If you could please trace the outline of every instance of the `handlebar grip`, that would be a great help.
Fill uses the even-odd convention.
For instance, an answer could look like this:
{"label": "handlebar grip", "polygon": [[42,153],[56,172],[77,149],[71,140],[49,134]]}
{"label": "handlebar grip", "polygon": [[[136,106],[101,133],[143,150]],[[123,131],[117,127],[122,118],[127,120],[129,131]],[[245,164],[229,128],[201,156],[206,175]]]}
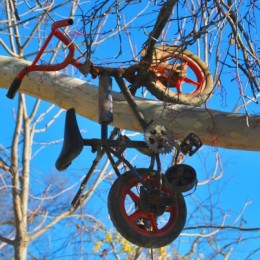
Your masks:
{"label": "handlebar grip", "polygon": [[21,80],[17,78],[15,78],[12,83],[6,95],[9,99],[13,99],[15,95],[21,84],[22,80]]}
{"label": "handlebar grip", "polygon": [[73,24],[73,19],[67,19],[59,21],[53,23],[52,28],[52,30],[54,30],[58,28],[65,27]]}

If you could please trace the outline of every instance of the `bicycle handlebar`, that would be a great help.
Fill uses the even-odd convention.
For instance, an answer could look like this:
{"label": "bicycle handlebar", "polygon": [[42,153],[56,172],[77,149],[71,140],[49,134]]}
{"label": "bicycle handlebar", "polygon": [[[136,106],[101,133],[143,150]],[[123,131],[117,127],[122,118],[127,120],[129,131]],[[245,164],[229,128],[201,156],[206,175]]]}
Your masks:
{"label": "bicycle handlebar", "polygon": [[[13,99],[21,84],[23,79],[26,74],[32,71],[56,71],[60,70],[64,68],[69,64],[71,64],[76,67],[79,68],[82,64],[79,62],[73,59],[74,57],[75,47],[72,41],[66,36],[58,30],[58,28],[65,27],[73,24],[73,19],[68,19],[59,21],[53,23],[51,32],[50,34],[41,48],[39,52],[30,66],[26,67],[22,70],[19,73],[13,81],[10,87],[6,96],[11,99]],[[64,60],[63,62],[56,64],[40,65],[36,65],[36,64],[42,55],[53,35],[54,36],[55,36],[67,46],[69,50],[69,52],[67,56]]]}
{"label": "bicycle handlebar", "polygon": [[57,21],[53,23],[51,28],[53,29],[51,30],[55,30],[59,28],[68,26],[73,24],[73,19],[69,18],[71,19],[68,19]]}
{"label": "bicycle handlebar", "polygon": [[21,80],[17,78],[15,78],[11,84],[11,85],[6,95],[9,99],[13,99],[21,84]]}

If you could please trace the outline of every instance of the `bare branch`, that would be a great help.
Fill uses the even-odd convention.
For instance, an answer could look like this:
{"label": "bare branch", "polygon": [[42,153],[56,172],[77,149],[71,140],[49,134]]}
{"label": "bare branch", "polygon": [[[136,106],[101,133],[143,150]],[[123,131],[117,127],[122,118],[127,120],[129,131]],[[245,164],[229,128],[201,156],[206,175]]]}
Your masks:
{"label": "bare branch", "polygon": [[0,236],[0,240],[8,244],[13,245],[15,244],[15,241],[7,238],[1,235]]}
{"label": "bare branch", "polygon": [[188,230],[205,229],[214,229],[219,230],[228,229],[235,230],[239,231],[248,232],[260,231],[260,227],[244,228],[244,227],[228,225],[199,225],[197,226],[189,226],[184,228],[184,230]]}
{"label": "bare branch", "polygon": [[149,38],[147,42],[144,45],[144,46],[146,53],[145,58],[144,56],[145,61],[147,61],[151,63],[155,45],[159,39],[165,26],[169,19],[171,14],[172,14],[173,8],[177,1],[175,0],[169,0],[163,4],[158,15],[157,19],[152,32],[149,34]]}

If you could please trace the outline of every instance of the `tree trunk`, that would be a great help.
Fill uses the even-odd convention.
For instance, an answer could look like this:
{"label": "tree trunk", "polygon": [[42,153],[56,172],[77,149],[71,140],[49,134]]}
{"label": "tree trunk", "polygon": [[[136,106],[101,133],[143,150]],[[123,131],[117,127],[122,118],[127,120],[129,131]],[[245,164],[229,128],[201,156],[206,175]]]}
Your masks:
{"label": "tree trunk", "polygon": [[[228,113],[204,108],[195,108],[187,106],[174,104],[166,104],[159,101],[155,101],[136,99],[136,102],[143,113],[147,122],[153,120],[157,124],[163,124],[172,130],[176,138],[182,140],[187,134],[192,132],[198,135],[206,145],[243,150],[260,150],[260,116],[251,116],[248,118],[243,114]],[[98,122],[98,88],[82,80],[70,77],[58,72],[30,72],[23,80],[20,91],[55,104],[65,109],[74,107],[79,114],[94,121]],[[114,121],[111,123],[119,128],[142,132],[143,130],[122,94],[113,92],[113,105]],[[20,70],[30,63],[22,60],[0,56],[0,69],[1,87],[8,88]]]}
{"label": "tree trunk", "polygon": [[15,246],[15,260],[26,260],[27,258],[28,242],[26,241],[22,241],[22,239],[20,239],[20,243],[16,245]]}

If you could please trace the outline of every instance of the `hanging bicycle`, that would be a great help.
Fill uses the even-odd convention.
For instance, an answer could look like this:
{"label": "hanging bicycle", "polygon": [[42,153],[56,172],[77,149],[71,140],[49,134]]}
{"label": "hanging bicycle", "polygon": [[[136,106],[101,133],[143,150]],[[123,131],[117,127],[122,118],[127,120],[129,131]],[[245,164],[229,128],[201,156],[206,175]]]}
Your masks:
{"label": "hanging bicycle", "polygon": [[[90,146],[97,154],[95,159],[72,202],[73,208],[79,207],[84,200],[84,190],[91,176],[103,155],[107,155],[116,174],[117,178],[110,189],[108,199],[108,207],[111,220],[119,232],[132,243],[144,247],[153,248],[165,246],[170,243],[179,236],[185,224],[187,211],[185,201],[182,193],[190,190],[196,186],[197,180],[195,171],[191,166],[183,164],[177,164],[177,156],[174,164],[164,174],[161,170],[160,154],[169,152],[174,148],[179,155],[181,153],[192,156],[202,145],[200,138],[191,132],[182,142],[174,138],[172,132],[163,125],[147,122],[135,102],[133,95],[141,85],[136,83],[135,79],[142,70],[143,64],[139,63],[127,68],[110,68],[94,65],[90,60],[83,64],[74,59],[75,46],[71,40],[58,29],[73,24],[72,19],[68,19],[53,23],[51,33],[42,47],[32,64],[20,71],[10,87],[7,96],[12,99],[20,86],[25,75],[33,71],[55,71],[63,69],[70,64],[76,67],[83,73],[89,73],[94,77],[99,77],[99,91],[98,104],[99,122],[101,126],[101,139],[82,139],[76,120],[76,112],[74,108],[69,109],[66,114],[64,137],[64,143],[60,154],[56,162],[56,168],[60,171],[65,170],[81,152],[84,146]],[[147,79],[143,83],[156,98],[170,102],[181,102],[182,97],[199,100],[204,103],[212,91],[212,78],[205,64],[195,55],[178,47],[166,46],[160,46],[155,49],[153,61],[149,66]],[[133,141],[121,134],[120,130],[115,128],[108,138],[108,126],[113,120],[112,81],[110,77],[114,77],[129,106],[135,114],[144,131],[144,141]],[[51,65],[36,65],[48,44],[54,35],[68,47],[69,53],[62,63]],[[135,168],[124,156],[124,150],[128,148],[136,149],[150,158],[150,164],[148,168]],[[125,173],[121,174],[118,167],[122,162],[128,169]],[[124,79],[133,85],[128,88]],[[186,85],[191,85],[193,89],[186,90]],[[171,88],[177,89],[175,93]],[[191,73],[191,77],[186,73]]]}

